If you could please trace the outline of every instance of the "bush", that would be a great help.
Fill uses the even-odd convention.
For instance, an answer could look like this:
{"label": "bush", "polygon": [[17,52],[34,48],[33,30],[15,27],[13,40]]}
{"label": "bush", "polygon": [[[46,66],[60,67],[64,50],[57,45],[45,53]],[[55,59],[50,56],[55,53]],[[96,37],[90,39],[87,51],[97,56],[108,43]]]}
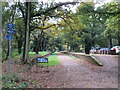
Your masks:
{"label": "bush", "polygon": [[16,74],[15,73],[12,73],[8,74],[3,74],[2,77],[2,87],[5,88],[26,88],[27,87],[29,83],[24,81],[23,79]]}
{"label": "bush", "polygon": [[19,55],[18,50],[17,49],[13,49],[12,52],[12,58],[16,57],[15,56]]}
{"label": "bush", "polygon": [[14,82],[20,82],[21,78],[16,74],[14,73],[10,73],[12,74],[3,74],[2,77],[2,81],[5,82],[9,82],[7,81]]}

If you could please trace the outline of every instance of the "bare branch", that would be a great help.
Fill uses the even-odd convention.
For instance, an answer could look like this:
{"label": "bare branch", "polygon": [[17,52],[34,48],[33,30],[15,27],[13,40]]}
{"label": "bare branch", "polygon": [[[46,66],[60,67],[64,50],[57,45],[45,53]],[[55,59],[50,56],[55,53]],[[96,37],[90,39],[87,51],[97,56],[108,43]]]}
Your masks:
{"label": "bare branch", "polygon": [[65,19],[66,18],[61,17],[64,21],[69,27],[72,31],[73,29]]}
{"label": "bare branch", "polygon": [[43,12],[39,12],[33,15],[32,17],[41,16],[43,14],[50,12],[52,10],[54,10],[58,8],[59,7],[63,6],[64,5],[68,5],[69,4],[74,5],[80,2],[66,2],[64,3],[59,3],[55,6],[51,8],[49,8],[45,11]]}
{"label": "bare branch", "polygon": [[45,30],[53,26],[62,25],[60,24],[53,24],[51,25],[50,25],[44,28],[39,27],[35,27],[34,29],[38,29]]}
{"label": "bare branch", "polygon": [[18,2],[19,10],[20,8],[23,18],[25,18],[25,12],[24,12],[22,7],[20,3],[21,2]]}

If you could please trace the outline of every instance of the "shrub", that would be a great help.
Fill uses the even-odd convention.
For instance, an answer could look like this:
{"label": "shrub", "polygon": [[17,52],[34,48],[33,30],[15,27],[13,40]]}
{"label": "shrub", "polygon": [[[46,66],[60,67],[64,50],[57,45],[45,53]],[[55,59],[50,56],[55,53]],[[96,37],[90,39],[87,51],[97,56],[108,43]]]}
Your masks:
{"label": "shrub", "polygon": [[2,81],[5,82],[9,82],[7,81],[14,82],[20,82],[21,78],[16,74],[14,73],[10,73],[12,74],[3,74],[2,77]]}
{"label": "shrub", "polygon": [[15,73],[12,73],[8,74],[3,74],[2,77],[2,87],[5,88],[26,88],[27,87],[29,83],[28,82],[24,82],[26,81],[20,77],[16,74]]}

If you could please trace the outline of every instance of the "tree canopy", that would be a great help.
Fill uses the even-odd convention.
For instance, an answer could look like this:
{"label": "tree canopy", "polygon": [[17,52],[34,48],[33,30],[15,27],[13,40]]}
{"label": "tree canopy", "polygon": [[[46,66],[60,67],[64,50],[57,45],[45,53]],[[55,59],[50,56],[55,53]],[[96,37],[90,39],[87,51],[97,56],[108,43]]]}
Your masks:
{"label": "tree canopy", "polygon": [[[15,31],[13,43],[13,47],[18,50],[19,54],[23,53],[23,61],[27,61],[25,60],[25,56],[27,60],[27,55],[30,50],[36,52],[48,50],[53,52],[56,51],[60,51],[64,50],[71,51],[75,51],[77,52],[81,51],[81,45],[83,49],[84,47],[85,53],[89,54],[89,50],[93,47],[97,46],[104,47],[111,47],[115,45],[119,45],[120,47],[120,27],[119,23],[120,19],[120,3],[116,2],[113,2],[102,5],[98,7],[96,7],[94,2],[80,2],[82,3],[76,2],[63,2],[59,3],[53,2],[49,3],[45,3],[41,1],[42,2],[26,2],[22,3],[20,2],[16,2],[12,5],[11,6],[6,3],[3,4],[3,21],[2,21],[4,30],[5,29],[7,29],[6,26],[7,23],[11,23],[15,24]],[[3,45],[6,45],[3,47],[4,52],[7,58],[8,49],[7,44],[7,40],[4,39]],[[73,12],[71,8],[78,3],[78,7],[76,8],[76,12]],[[7,31],[3,30],[3,35],[5,35]]]}

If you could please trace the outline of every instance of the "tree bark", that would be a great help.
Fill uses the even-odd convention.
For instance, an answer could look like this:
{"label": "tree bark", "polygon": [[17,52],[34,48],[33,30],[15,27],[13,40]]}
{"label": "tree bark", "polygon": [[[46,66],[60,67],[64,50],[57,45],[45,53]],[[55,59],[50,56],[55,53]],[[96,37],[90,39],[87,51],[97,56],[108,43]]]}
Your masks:
{"label": "tree bark", "polygon": [[43,29],[38,37],[38,42],[36,48],[36,54],[38,54],[38,53],[41,48],[40,49],[41,44],[41,40],[43,31]]}
{"label": "tree bark", "polygon": [[22,40],[19,40],[18,43],[18,53],[21,54],[22,50]]}
{"label": "tree bark", "polygon": [[85,54],[90,54],[91,44],[89,40],[87,39],[85,39]]}
{"label": "tree bark", "polygon": [[87,45],[85,47],[85,54],[90,54],[90,47],[91,46]]}
{"label": "tree bark", "polygon": [[118,35],[118,46],[120,46],[120,37]]}
{"label": "tree bark", "polygon": [[112,42],[112,38],[110,38],[110,47],[111,49],[113,45]]}
{"label": "tree bark", "polygon": [[30,10],[31,2],[28,1],[30,0],[26,0],[27,13],[26,20],[27,21],[26,24],[25,37],[24,45],[23,58],[23,63],[27,63],[28,54],[29,46],[29,37],[30,33],[29,35],[30,31]]}

